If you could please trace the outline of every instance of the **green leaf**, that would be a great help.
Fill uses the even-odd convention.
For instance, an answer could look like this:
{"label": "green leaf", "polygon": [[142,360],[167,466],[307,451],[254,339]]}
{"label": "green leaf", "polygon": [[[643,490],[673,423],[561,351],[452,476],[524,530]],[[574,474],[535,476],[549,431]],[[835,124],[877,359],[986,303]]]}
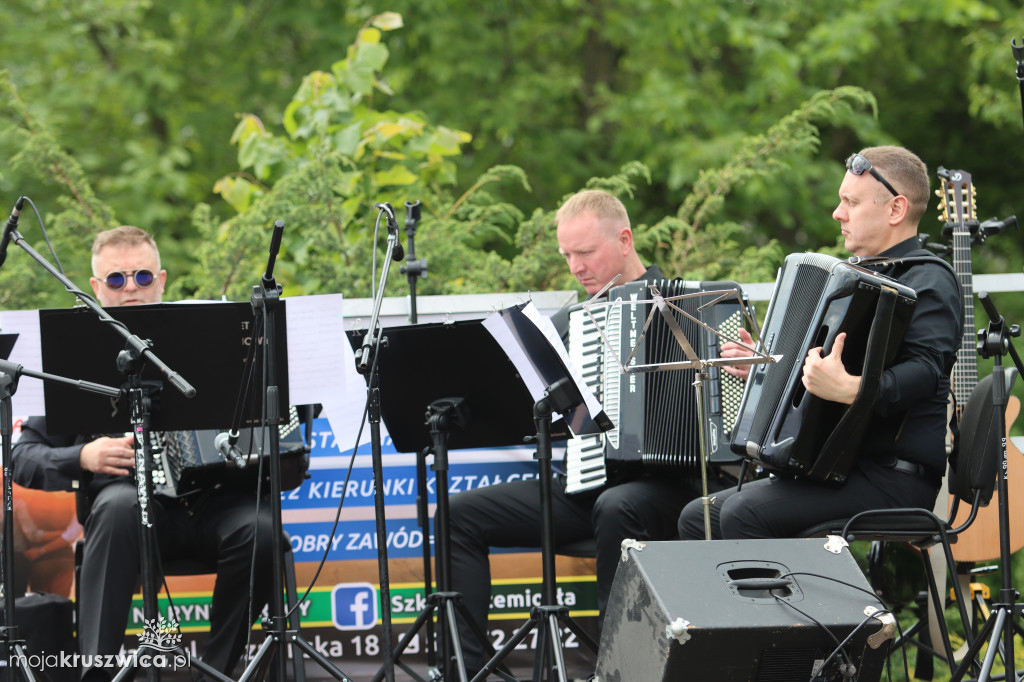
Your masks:
{"label": "green leaf", "polygon": [[218,180],[213,187],[214,192],[220,195],[239,213],[244,213],[251,205],[254,198],[262,195],[262,191],[254,184],[243,178],[227,176]]}
{"label": "green leaf", "polygon": [[373,26],[384,31],[389,31],[398,29],[403,27],[403,22],[402,15],[396,12],[383,12],[373,17],[370,22]]}
{"label": "green leaf", "polygon": [[356,122],[341,129],[335,132],[332,137],[332,142],[337,153],[347,156],[354,156],[362,139],[362,123]]}
{"label": "green leaf", "polygon": [[394,185],[404,186],[413,184],[418,180],[418,176],[411,172],[403,166],[396,165],[386,170],[376,172],[373,176],[374,182],[377,186],[382,187]]}
{"label": "green leaf", "polygon": [[362,68],[367,67],[375,71],[381,71],[389,59],[389,52],[387,47],[380,43],[363,43],[358,46],[354,59],[350,65],[353,68],[357,67]]}
{"label": "green leaf", "polygon": [[369,95],[372,91],[375,78],[373,69],[365,65],[352,64],[349,68],[342,72],[341,76],[343,83],[354,92],[364,95]]}

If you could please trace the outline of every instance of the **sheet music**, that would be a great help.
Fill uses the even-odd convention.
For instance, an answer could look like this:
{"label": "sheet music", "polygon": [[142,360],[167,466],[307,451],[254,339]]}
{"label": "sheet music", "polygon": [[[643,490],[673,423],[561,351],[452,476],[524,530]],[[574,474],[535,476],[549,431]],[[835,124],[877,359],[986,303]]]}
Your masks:
{"label": "sheet music", "polygon": [[342,342],[345,337],[342,294],[285,297],[289,364],[289,394],[291,402],[295,405],[332,402],[331,398],[341,400],[348,377],[346,369],[355,366],[354,356],[348,343]]}
{"label": "sheet music", "polygon": [[[39,322],[37,309],[24,311],[5,311],[0,314],[0,327],[6,333],[19,333],[18,338],[11,353],[9,360],[31,370],[42,371],[42,365]],[[12,400],[13,415],[17,416],[44,415],[44,401],[43,382],[37,379],[22,376]]]}
{"label": "sheet music", "polygon": [[602,411],[602,407],[593,392],[587,385],[580,371],[570,359],[566,348],[558,332],[550,318],[540,313],[531,301],[522,311],[543,333],[558,354],[573,381],[580,390],[587,410],[592,415],[597,415]]}
{"label": "sheet music", "polygon": [[[530,344],[513,330],[519,320],[526,320],[541,333],[548,347],[555,352],[561,363],[561,369],[566,371],[575,384],[583,398],[586,414],[582,420],[569,418],[567,422],[575,434],[592,431],[595,422],[600,424],[602,416],[606,423],[608,419],[603,416],[602,407],[594,394],[584,381],[580,372],[569,359],[568,353],[558,333],[550,319],[539,313],[532,301],[498,311],[486,318],[482,324],[495,339],[514,364],[534,401],[539,401],[544,397],[545,389],[558,378],[544,377],[530,352],[543,353],[543,349],[525,347]],[[552,419],[559,419],[561,415],[553,414]]]}
{"label": "sheet music", "polygon": [[364,395],[346,391],[346,386],[357,386],[365,383],[356,371],[354,353],[345,339],[342,294],[330,294],[286,298],[289,369],[289,397],[293,404],[323,404],[323,417],[328,420],[336,434],[347,434],[345,416],[352,411],[359,412]]}

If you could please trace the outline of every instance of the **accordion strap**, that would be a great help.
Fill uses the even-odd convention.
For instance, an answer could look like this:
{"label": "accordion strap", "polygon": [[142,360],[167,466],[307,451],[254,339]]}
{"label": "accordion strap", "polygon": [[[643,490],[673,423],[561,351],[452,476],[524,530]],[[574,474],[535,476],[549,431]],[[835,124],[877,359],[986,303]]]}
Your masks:
{"label": "accordion strap", "polygon": [[913,265],[919,263],[928,263],[941,264],[952,274],[959,287],[959,278],[953,266],[941,257],[924,249],[917,249],[899,257],[887,257],[883,256],[865,257],[852,256],[847,259],[848,263],[859,266],[870,266]]}
{"label": "accordion strap", "polygon": [[879,297],[867,342],[858,393],[853,402],[843,415],[820,451],[829,455],[818,457],[807,473],[811,478],[822,479],[831,471],[849,471],[858,456],[860,445],[879,386],[886,356],[897,296],[897,290],[888,286],[881,286]]}

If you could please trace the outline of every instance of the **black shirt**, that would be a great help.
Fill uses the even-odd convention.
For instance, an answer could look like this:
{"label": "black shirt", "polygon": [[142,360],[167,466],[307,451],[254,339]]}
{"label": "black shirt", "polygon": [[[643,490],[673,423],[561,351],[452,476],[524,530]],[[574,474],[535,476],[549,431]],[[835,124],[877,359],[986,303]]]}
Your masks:
{"label": "black shirt", "polygon": [[[946,462],[945,438],[947,421],[947,406],[950,390],[950,373],[961,343],[963,314],[959,284],[953,271],[942,263],[935,261],[870,266],[866,267],[896,279],[913,289],[917,296],[917,303],[892,365],[883,372],[876,401],[863,443],[864,456],[882,459],[893,456],[924,465],[930,474],[938,478],[944,474]],[[882,253],[878,257],[895,258],[929,253],[918,248],[916,235]]]}

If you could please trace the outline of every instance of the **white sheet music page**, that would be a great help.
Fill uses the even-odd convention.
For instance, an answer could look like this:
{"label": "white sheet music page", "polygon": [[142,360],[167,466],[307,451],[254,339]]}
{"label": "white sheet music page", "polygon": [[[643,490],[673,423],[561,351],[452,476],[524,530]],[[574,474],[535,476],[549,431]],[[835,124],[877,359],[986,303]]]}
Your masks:
{"label": "white sheet music page", "polygon": [[[600,414],[606,422],[600,404],[593,392],[586,384],[580,372],[570,360],[564,344],[550,319],[539,312],[532,301],[527,303],[510,307],[492,314],[483,321],[483,325],[499,344],[514,364],[534,400],[538,401],[543,397],[548,384],[529,355],[530,349],[524,348],[521,338],[512,329],[518,320],[525,318],[542,334],[547,343],[557,354],[563,367],[575,384],[584,400],[584,405],[589,416],[588,422],[597,421]],[[553,415],[554,420],[562,415]],[[574,420],[567,420],[571,426]]]}
{"label": "white sheet music page", "polygon": [[[2,315],[3,333],[19,333],[9,360],[31,370],[42,371],[42,357],[40,341],[39,310],[22,310],[20,311],[4,311]],[[12,400],[13,416],[22,417],[45,414],[44,403],[43,381],[30,377],[22,377]]]}

